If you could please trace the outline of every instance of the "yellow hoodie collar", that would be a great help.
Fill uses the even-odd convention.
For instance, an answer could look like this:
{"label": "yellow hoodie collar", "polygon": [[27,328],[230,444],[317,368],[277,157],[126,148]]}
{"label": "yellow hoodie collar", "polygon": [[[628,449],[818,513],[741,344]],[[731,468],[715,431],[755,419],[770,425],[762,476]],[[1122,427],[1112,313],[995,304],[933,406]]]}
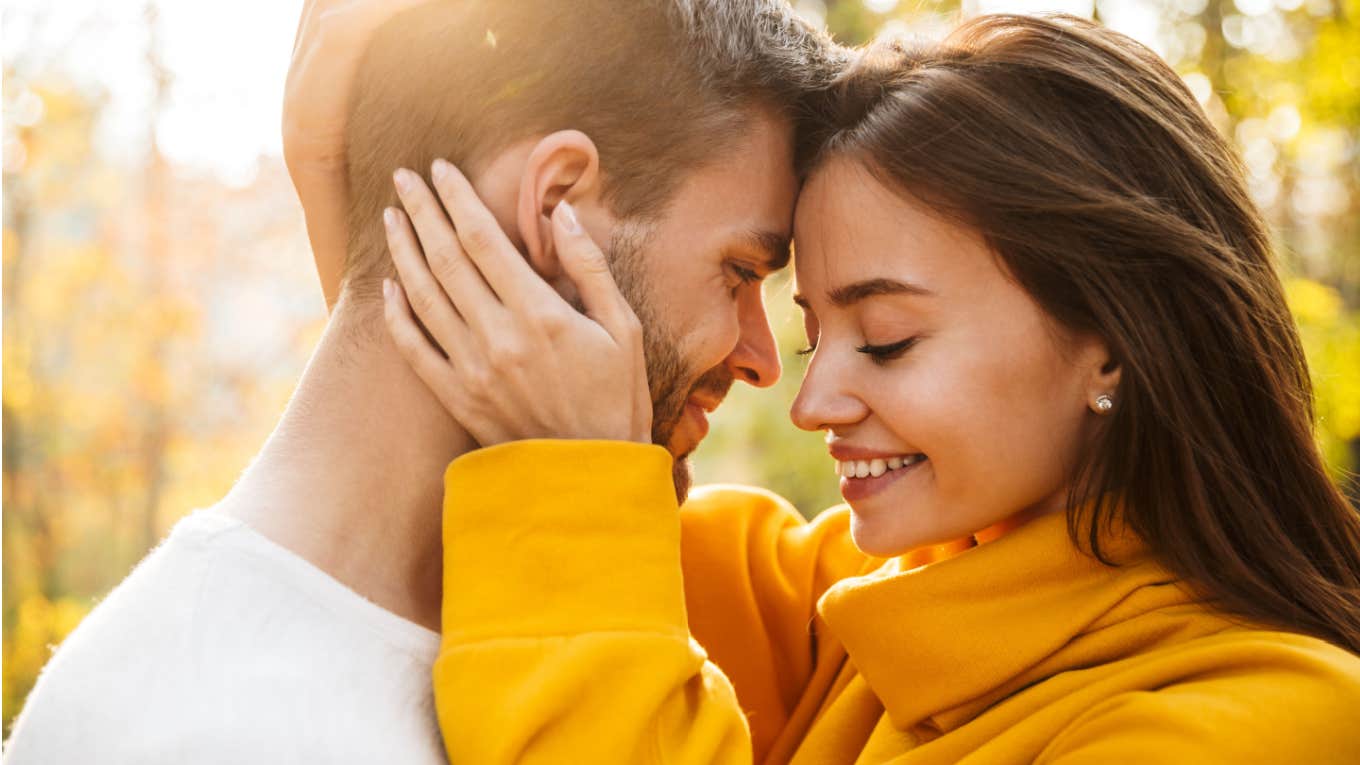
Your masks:
{"label": "yellow hoodie collar", "polygon": [[996,540],[923,567],[905,570],[904,558],[893,559],[874,572],[838,582],[819,600],[818,609],[832,632],[843,642],[851,661],[882,702],[896,728],[926,727],[922,734],[938,734],[962,725],[992,704],[1022,688],[1066,670],[1117,660],[1157,645],[1221,631],[1231,624],[1195,605],[1190,591],[1148,556],[1145,546],[1131,533],[1102,535],[1102,553],[1121,565],[1109,568],[1071,544],[1064,514],[1054,513],[1034,520]]}

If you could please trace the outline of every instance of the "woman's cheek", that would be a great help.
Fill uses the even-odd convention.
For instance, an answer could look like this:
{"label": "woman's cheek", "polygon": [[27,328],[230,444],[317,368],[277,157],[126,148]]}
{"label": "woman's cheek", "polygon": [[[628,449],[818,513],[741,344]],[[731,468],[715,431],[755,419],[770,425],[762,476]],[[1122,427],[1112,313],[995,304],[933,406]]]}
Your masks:
{"label": "woman's cheek", "polygon": [[974,482],[979,447],[984,446],[994,423],[986,405],[978,398],[982,393],[975,378],[966,373],[967,367],[960,359],[933,353],[903,359],[905,368],[892,385],[893,413],[885,419],[894,424],[903,445],[928,457],[936,486],[939,493],[952,495],[965,490]]}

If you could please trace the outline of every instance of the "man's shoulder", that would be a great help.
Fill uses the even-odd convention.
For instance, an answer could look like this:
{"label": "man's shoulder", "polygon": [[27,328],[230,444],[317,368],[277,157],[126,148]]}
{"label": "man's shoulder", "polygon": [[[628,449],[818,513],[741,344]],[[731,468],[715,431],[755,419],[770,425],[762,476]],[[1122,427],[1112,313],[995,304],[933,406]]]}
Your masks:
{"label": "man's shoulder", "polygon": [[130,735],[135,729],[136,711],[149,711],[165,684],[165,667],[171,664],[186,623],[192,620],[202,583],[212,564],[212,539],[228,527],[206,511],[198,511],[178,523],[168,536],[142,559],[110,593],[104,597],[55,650],[28,695],[9,742],[10,762],[67,761],[82,753],[86,738],[102,738],[97,732],[119,724]]}
{"label": "man's shoulder", "polygon": [[440,752],[428,690],[428,674],[438,637],[401,634],[397,618],[348,591],[300,558],[268,542],[240,522],[211,511],[201,511],[181,522],[63,643],[41,675],[15,727],[10,750],[39,756],[19,757],[16,762],[76,761],[82,745],[99,761],[286,761],[313,760],[332,751],[341,760],[365,748],[365,725],[382,736],[412,739],[396,749]]}
{"label": "man's shoulder", "polygon": [[186,517],[77,627],[54,655],[43,675],[74,674],[84,679],[106,677],[124,687],[125,676],[191,672],[202,681],[224,672],[233,677],[282,677],[317,669],[330,657],[356,657],[392,653],[417,663],[432,663],[438,638],[363,598],[298,555],[274,543],[240,521],[208,509]]}
{"label": "man's shoulder", "polygon": [[197,511],[177,524],[163,541],[145,556],[121,582],[93,608],[90,613],[63,643],[45,670],[44,675],[58,671],[67,663],[90,664],[102,667],[123,667],[133,655],[155,655],[160,645],[179,633],[178,625],[191,619],[205,579],[213,564],[215,555],[214,539],[231,527],[208,511]]}

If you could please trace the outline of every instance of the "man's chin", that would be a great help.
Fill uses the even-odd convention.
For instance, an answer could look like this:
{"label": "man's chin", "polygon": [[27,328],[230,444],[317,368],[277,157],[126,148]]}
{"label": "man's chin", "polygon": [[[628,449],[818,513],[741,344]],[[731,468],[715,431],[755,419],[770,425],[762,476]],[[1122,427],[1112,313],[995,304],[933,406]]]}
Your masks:
{"label": "man's chin", "polygon": [[704,434],[697,433],[688,419],[682,418],[677,424],[670,429],[669,436],[664,442],[667,449],[677,462],[687,459],[698,447]]}
{"label": "man's chin", "polygon": [[672,458],[672,476],[678,502],[683,504],[692,485],[693,473],[689,458],[697,445],[671,431],[665,435],[654,433],[655,444],[662,445],[669,452]]}
{"label": "man's chin", "polygon": [[687,454],[673,458],[672,476],[678,504],[683,504],[687,497],[693,481],[693,472]]}

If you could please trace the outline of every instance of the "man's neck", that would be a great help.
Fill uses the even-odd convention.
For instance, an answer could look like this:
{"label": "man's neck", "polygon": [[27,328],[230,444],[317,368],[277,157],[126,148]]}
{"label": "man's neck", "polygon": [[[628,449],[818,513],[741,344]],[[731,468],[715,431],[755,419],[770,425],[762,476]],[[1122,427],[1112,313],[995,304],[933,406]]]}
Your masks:
{"label": "man's neck", "polygon": [[441,514],[444,469],[453,458],[475,446],[465,432],[457,425],[400,356],[375,315],[364,319],[378,325],[361,327],[365,337],[356,340],[353,326],[361,318],[342,300],[279,423],[257,457],[221,504],[223,511],[241,519],[278,544],[292,550],[361,595],[400,616],[434,630],[439,630],[442,567]]}

